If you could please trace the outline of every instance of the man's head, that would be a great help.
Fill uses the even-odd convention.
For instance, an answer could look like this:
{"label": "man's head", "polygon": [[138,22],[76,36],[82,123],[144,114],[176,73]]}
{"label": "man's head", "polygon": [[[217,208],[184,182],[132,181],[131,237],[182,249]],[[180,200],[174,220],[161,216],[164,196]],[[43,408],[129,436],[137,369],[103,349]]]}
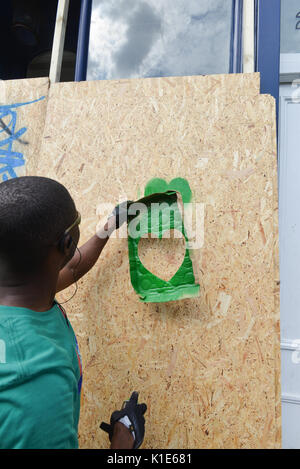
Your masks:
{"label": "man's head", "polygon": [[0,183],[0,282],[4,280],[6,275],[19,277],[30,276],[39,272],[52,254],[53,262],[59,263],[58,268],[62,267],[73,257],[79,238],[79,228],[75,226],[65,235],[65,231],[72,225],[78,216],[74,202],[66,188],[58,182],[48,178],[27,176],[13,179]]}

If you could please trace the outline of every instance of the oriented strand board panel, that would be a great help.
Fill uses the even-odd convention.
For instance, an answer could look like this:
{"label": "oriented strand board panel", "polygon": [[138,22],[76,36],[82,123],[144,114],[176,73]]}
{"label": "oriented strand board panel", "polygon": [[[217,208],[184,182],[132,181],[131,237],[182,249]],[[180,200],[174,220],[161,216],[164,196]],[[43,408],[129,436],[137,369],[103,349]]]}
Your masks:
{"label": "oriented strand board panel", "polygon": [[0,181],[6,178],[24,175],[29,172],[33,173],[39,154],[44,127],[46,111],[49,82],[48,78],[39,78],[35,79],[13,80],[5,81],[1,80],[0,85],[0,115],[1,123],[0,130],[3,130],[3,125],[6,125],[10,134],[6,131],[2,131],[0,135],[0,146],[2,153],[0,156]]}
{"label": "oriented strand board panel", "polygon": [[[82,243],[94,232],[97,223],[96,208],[101,202],[117,203],[120,197],[134,199],[142,196],[145,185],[153,176],[169,180],[179,176],[187,179],[192,189],[194,201],[204,206],[204,245],[196,251],[201,289],[199,298],[163,304],[141,304],[131,285],[129,275],[127,239],[111,239],[95,268],[80,283],[79,293],[66,305],[78,336],[84,363],[84,379],[80,428],[81,448],[107,448],[107,437],[98,428],[133,390],[138,390],[142,400],[148,404],[145,448],[274,448],[280,444],[280,427],[279,394],[280,384],[278,293],[276,151],[274,100],[268,96],[260,96],[257,75],[224,76],[58,84],[50,88],[44,135],[37,172],[57,179],[69,188],[83,216]],[[65,300],[73,293],[71,289],[64,294]]]}
{"label": "oriented strand board panel", "polygon": [[[43,134],[49,84],[47,78],[1,82],[0,105],[28,103],[15,109],[16,124],[13,134],[26,127],[20,139],[12,138],[13,151],[21,153],[26,163],[26,173],[49,176],[59,180],[69,188],[83,216],[82,243],[94,232],[97,221],[96,208],[102,202],[117,203],[120,197],[138,198],[151,177],[161,177],[168,181],[179,176],[187,179],[193,191],[194,201],[203,205],[204,223],[204,245],[196,251],[201,287],[200,298],[165,304],[140,304],[130,282],[126,239],[111,239],[96,267],[80,283],[80,290],[73,300],[67,304],[70,318],[78,335],[84,362],[84,380],[80,432],[81,448],[107,447],[107,437],[98,429],[99,421],[109,419],[110,413],[136,388],[148,405],[145,447],[180,448],[203,447],[207,448],[280,447],[280,387],[279,300],[276,142],[274,102],[269,96],[259,96],[259,74],[247,74],[80,83],[58,84],[51,87],[45,129]],[[160,260],[164,272],[181,256],[179,251],[170,259],[170,247],[168,243],[168,257]],[[157,242],[144,255],[158,267]],[[74,292],[71,287],[64,295],[67,300]],[[23,165],[17,168],[17,175],[25,174]]]}
{"label": "oriented strand board panel", "polygon": [[[282,435],[281,414],[281,360],[280,337],[280,280],[279,257],[279,226],[278,213],[279,209],[278,202],[279,204],[278,193],[278,170],[276,162],[273,167],[273,211],[274,233],[274,249],[273,253],[274,265],[274,287],[275,319],[275,364],[275,391],[276,405],[275,409],[276,419],[276,447],[281,448]],[[276,131],[274,128],[273,137],[273,145],[275,149],[277,146]],[[276,114],[274,117],[274,127],[276,120]],[[275,108],[274,113],[275,115]]]}

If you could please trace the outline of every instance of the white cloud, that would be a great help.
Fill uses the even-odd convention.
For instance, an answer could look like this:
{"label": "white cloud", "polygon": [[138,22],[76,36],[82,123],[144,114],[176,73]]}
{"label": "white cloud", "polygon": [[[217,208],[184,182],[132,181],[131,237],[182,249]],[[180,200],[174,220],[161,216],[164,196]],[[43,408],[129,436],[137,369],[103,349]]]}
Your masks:
{"label": "white cloud", "polygon": [[228,72],[231,17],[231,0],[155,0],[94,0],[91,28],[88,71],[88,79],[98,79],[127,78],[153,76],[169,76]]}

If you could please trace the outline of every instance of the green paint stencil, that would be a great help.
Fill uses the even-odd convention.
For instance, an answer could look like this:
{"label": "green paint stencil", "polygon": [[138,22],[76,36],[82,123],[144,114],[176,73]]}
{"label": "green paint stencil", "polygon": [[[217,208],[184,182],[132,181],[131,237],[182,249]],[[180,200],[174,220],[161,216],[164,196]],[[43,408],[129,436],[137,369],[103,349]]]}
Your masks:
{"label": "green paint stencil", "polygon": [[187,246],[182,266],[169,281],[162,280],[147,270],[139,259],[138,246],[141,238],[149,233],[156,238],[162,239],[164,233],[170,230],[178,230],[183,236],[188,247],[188,239],[181,214],[184,208],[184,203],[190,202],[192,195],[188,182],[181,178],[174,179],[169,184],[162,179],[157,178],[150,180],[145,189],[145,197],[131,206],[128,212],[128,238],[130,273],[132,285],[142,302],[166,302],[199,296],[200,285],[195,281],[195,266],[192,260],[191,253]]}
{"label": "green paint stencil", "polygon": [[189,183],[183,178],[176,178],[172,180],[169,184],[163,179],[157,178],[153,178],[148,182],[146,186],[144,195],[146,196],[157,193],[163,193],[169,191],[176,191],[180,193],[183,203],[187,203],[191,202],[192,196],[192,192],[190,188]]}

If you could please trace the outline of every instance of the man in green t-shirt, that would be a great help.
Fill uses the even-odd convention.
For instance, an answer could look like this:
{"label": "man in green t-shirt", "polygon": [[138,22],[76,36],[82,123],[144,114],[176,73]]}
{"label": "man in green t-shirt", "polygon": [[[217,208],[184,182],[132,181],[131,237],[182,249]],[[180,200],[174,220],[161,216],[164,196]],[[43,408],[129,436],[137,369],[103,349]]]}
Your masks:
{"label": "man in green t-shirt", "polygon": [[[78,250],[80,216],[70,195],[66,188],[54,180],[40,177],[22,177],[2,182],[0,186],[0,448],[14,449],[51,448],[78,448],[78,438],[77,434],[80,408],[80,396],[82,377],[82,365],[76,337],[63,307],[55,301],[55,295],[78,280],[94,266],[113,231],[125,220],[127,213],[127,204],[118,206],[102,229]],[[110,425],[102,423],[100,427],[109,433],[112,448],[138,448],[143,440],[146,404],[138,404],[138,394],[134,393],[121,409],[112,414]]]}

